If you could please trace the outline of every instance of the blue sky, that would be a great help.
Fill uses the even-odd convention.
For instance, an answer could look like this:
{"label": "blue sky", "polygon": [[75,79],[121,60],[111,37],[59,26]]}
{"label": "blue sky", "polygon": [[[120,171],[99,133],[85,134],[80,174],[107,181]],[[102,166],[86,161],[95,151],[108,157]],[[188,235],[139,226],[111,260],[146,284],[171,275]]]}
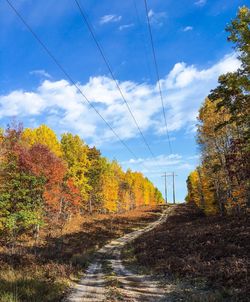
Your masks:
{"label": "blue sky", "polygon": [[[92,109],[83,101],[82,97],[48,56],[10,8],[5,0],[0,2],[0,126],[4,127],[14,116],[28,127],[35,127],[42,123],[46,123],[55,130],[59,137],[61,133],[68,131],[78,134],[89,144],[98,146],[106,157],[117,159],[124,168],[141,171],[163,191],[163,182],[162,173],[174,171],[178,174],[176,178],[177,200],[182,201],[186,194],[186,177],[199,161],[199,151],[195,142],[195,128],[198,109],[211,89],[216,86],[218,75],[238,69],[239,63],[230,43],[226,41],[225,25],[235,16],[238,7],[244,5],[247,1],[235,0],[184,0],[180,1],[168,0],[148,0],[149,14],[159,69],[160,81],[163,93],[172,149],[170,154],[164,123],[161,104],[157,87],[157,79],[154,68],[143,0],[129,0],[125,1],[105,0],[99,1],[79,0],[83,7],[111,66],[122,91],[132,110],[142,131],[155,155],[154,159],[146,148],[128,111],[87,29],[73,0],[36,0],[12,0],[13,4],[74,80],[88,98],[137,156],[135,159],[117,140]],[[171,183],[169,178],[169,198],[171,199]]]}

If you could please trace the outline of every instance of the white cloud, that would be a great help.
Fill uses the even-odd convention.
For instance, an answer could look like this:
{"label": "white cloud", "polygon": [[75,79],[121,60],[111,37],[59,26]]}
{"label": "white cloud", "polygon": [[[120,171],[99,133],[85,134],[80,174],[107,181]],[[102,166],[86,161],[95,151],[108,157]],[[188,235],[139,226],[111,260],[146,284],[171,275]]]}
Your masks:
{"label": "white cloud", "polygon": [[207,0],[197,0],[195,3],[195,5],[200,6],[204,6],[206,4]]}
{"label": "white cloud", "polygon": [[166,13],[164,12],[157,12],[159,13],[154,12],[151,8],[148,13],[148,16],[152,25],[154,25],[159,26],[159,27],[163,25],[163,22],[166,17]]}
{"label": "white cloud", "polygon": [[42,69],[38,69],[40,70],[35,70],[28,72],[32,75],[36,75],[48,78],[52,78],[50,74],[44,70]]}
{"label": "white cloud", "polygon": [[240,62],[237,59],[237,54],[231,54],[224,57],[224,58],[209,68],[200,70],[193,65],[187,66],[184,62],[176,63],[172,70],[168,75],[165,81],[163,80],[164,84],[166,84],[166,88],[168,89],[183,88],[189,86],[192,82],[197,81],[202,81],[207,82],[213,79],[217,79],[220,74],[236,70],[240,66]]}
{"label": "white cloud", "polygon": [[125,29],[127,29],[133,27],[134,27],[134,23],[129,23],[131,24],[126,24],[119,26],[119,30],[121,31]]}
{"label": "white cloud", "polygon": [[122,19],[122,16],[115,15],[109,14],[111,15],[105,15],[101,17],[99,22],[101,25],[109,23],[113,23],[118,22]]}
{"label": "white cloud", "polygon": [[151,18],[154,14],[153,10],[151,8],[148,13],[148,17]]}
{"label": "white cloud", "polygon": [[189,156],[188,159],[191,160],[199,160],[200,159],[200,155],[191,155],[193,156]]}
{"label": "white cloud", "polygon": [[16,90],[5,96],[1,96],[0,99],[0,118],[4,117],[23,116],[31,116],[40,114],[45,108],[46,106],[43,99],[39,94],[32,92],[25,92],[21,90]]}
{"label": "white cloud", "polygon": [[178,154],[172,154],[167,156],[165,155],[160,155],[154,158],[147,158],[131,159],[127,161],[123,162],[123,164],[139,164],[143,163],[146,166],[151,167],[165,165],[170,165],[174,163],[172,162],[179,163],[182,157]]}
{"label": "white cloud", "polygon": [[191,26],[187,26],[182,30],[185,32],[194,30],[193,29],[193,27]]}
{"label": "white cloud", "polygon": [[172,154],[168,155],[162,154],[152,158],[153,157],[147,158],[131,159],[127,161],[121,162],[122,166],[126,169],[129,167],[133,167],[133,170],[137,171],[141,171],[145,174],[149,173],[151,175],[158,175],[162,174],[162,171],[167,170],[175,170],[175,171],[179,170],[188,171],[193,168],[193,165],[189,163],[189,161],[183,158],[181,155],[177,154]]}
{"label": "white cloud", "polygon": [[[98,144],[117,139],[85,101],[82,96],[73,85],[64,80],[55,81],[47,79],[43,81],[37,89],[33,91],[16,90],[0,97],[0,119],[6,117],[17,116],[22,120],[34,118],[41,119],[59,132],[67,130],[80,134],[83,138]],[[193,65],[188,65],[183,62],[176,63],[170,72],[160,82],[163,92],[169,130],[171,132],[182,129],[194,129],[198,109],[210,90],[216,86],[218,76],[223,73],[236,70],[240,65],[236,54],[230,54],[210,67],[201,69]],[[114,129],[122,139],[138,137],[138,132],[119,93],[115,84],[109,77],[103,76],[92,77],[85,83],[77,83],[82,91]],[[141,129],[146,136],[148,130],[151,135],[165,135],[161,103],[159,96],[157,82],[154,86],[146,83],[139,84],[131,81],[125,81],[119,83],[125,97]]]}

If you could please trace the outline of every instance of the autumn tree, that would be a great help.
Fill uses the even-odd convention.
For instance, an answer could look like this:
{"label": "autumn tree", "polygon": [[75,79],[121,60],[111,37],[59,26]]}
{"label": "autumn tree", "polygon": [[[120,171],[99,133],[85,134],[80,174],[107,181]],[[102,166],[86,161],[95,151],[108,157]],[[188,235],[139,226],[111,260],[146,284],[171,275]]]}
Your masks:
{"label": "autumn tree", "polygon": [[16,237],[16,236],[21,233],[29,230],[43,223],[43,197],[45,180],[43,176],[37,176],[23,166],[20,159],[27,151],[20,145],[20,141],[22,133],[22,129],[19,125],[14,128],[8,127],[4,136],[2,144],[3,156],[1,163],[1,173],[0,196],[0,231],[10,235],[13,241]]}
{"label": "autumn tree", "polygon": [[158,204],[163,204],[164,202],[164,200],[162,194],[157,187],[154,187],[154,196],[155,204],[160,205]]}
{"label": "autumn tree", "polygon": [[79,136],[68,133],[62,135],[60,144],[55,134],[48,126],[43,125],[35,129],[24,129],[20,126],[12,126],[0,132],[0,213],[0,235],[9,234],[13,241],[19,234],[32,232],[36,239],[39,238],[39,231],[41,226],[46,226],[48,231],[55,227],[62,230],[64,223],[76,213],[93,212],[112,213],[123,212],[138,207],[152,205],[162,202],[161,193],[155,188],[151,182],[140,173],[129,170],[125,173],[116,160],[110,161],[101,155],[100,151],[94,147],[90,148],[81,140]]}
{"label": "autumn tree", "polygon": [[119,202],[119,176],[120,168],[117,163],[116,161],[110,162],[106,161],[104,170],[101,176],[101,191],[103,203],[103,208],[105,212],[109,212],[113,213],[118,211]]}
{"label": "autumn tree", "polygon": [[101,192],[102,188],[102,174],[104,173],[106,164],[106,160],[102,157],[100,151],[94,147],[90,148],[88,148],[87,153],[89,164],[86,174],[88,185],[88,206],[90,214],[94,211],[101,211],[103,204],[102,196]]}
{"label": "autumn tree", "polygon": [[43,197],[45,204],[44,209],[48,220],[53,218],[58,221],[60,214],[62,211],[63,185],[65,175],[67,171],[67,167],[64,161],[59,158],[44,145],[38,144],[34,144],[24,153],[20,155],[20,161],[27,171],[29,171],[36,176],[45,178],[44,191]]}
{"label": "autumn tree", "polygon": [[203,168],[205,167],[197,167],[196,169],[189,174],[187,181],[188,194],[186,197],[186,201],[189,203],[194,203],[206,213],[209,214],[213,214],[218,212],[218,204],[216,203],[216,199],[215,197],[216,193],[215,188],[215,184],[211,182],[211,180],[208,176],[207,171]]}
{"label": "autumn tree", "polygon": [[134,198],[135,207],[141,207],[144,203],[144,194],[143,179],[142,175],[140,172],[137,172],[133,173],[133,179],[132,190]]}
{"label": "autumn tree", "polygon": [[40,144],[45,146],[57,156],[61,157],[62,153],[60,143],[54,131],[47,126],[45,125],[41,125],[37,128],[33,128],[35,129],[28,128],[24,129],[24,130],[22,134],[22,140],[29,146],[31,146],[35,144]]}
{"label": "autumn tree", "polygon": [[226,161],[227,169],[232,185],[238,187],[234,191],[232,196],[235,201],[241,208],[243,204],[250,206],[250,186],[249,175],[250,167],[249,163],[250,151],[250,68],[250,10],[245,6],[240,8],[235,19],[228,25],[226,29],[229,33],[228,40],[234,42],[236,50],[239,52],[239,58],[242,64],[238,71],[233,73],[228,73],[219,77],[219,85],[211,91],[209,98],[216,103],[217,109],[224,108],[229,111],[230,117],[227,121],[218,125],[216,130],[220,128],[226,129],[229,126],[235,128],[235,132],[231,134]]}
{"label": "autumn tree", "polygon": [[[234,42],[242,64],[240,68],[234,73],[228,73],[220,76],[218,80],[218,86],[212,90],[199,112],[198,136],[198,143],[201,149],[202,157],[201,167],[190,174],[188,181],[188,200],[195,202],[199,196],[195,192],[199,183],[203,186],[204,201],[208,195],[213,199],[212,204],[215,204],[221,213],[236,211],[239,212],[250,206],[250,166],[249,162],[250,154],[250,80],[249,67],[250,59],[250,10],[246,7],[240,8],[236,17],[227,27],[229,34],[228,40]],[[204,182],[198,180],[202,178]]]}
{"label": "autumn tree", "polygon": [[82,201],[82,207],[86,209],[87,205],[88,198],[89,186],[87,175],[88,168],[90,163],[88,157],[88,148],[78,135],[73,135],[69,133],[62,134],[61,143],[62,157],[67,163],[68,168],[67,169],[67,173],[66,178],[71,179],[80,192]]}

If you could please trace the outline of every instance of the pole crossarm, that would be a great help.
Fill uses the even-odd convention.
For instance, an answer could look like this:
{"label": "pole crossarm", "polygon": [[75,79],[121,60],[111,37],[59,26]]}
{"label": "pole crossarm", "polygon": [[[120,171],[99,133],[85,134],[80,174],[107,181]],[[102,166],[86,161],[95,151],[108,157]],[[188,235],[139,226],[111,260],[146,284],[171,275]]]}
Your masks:
{"label": "pole crossarm", "polygon": [[160,177],[164,177],[165,183],[165,200],[167,204],[167,177],[172,177],[173,193],[173,202],[175,205],[176,201],[175,186],[175,177],[178,176],[175,172],[171,172],[171,173],[164,172],[162,176]]}

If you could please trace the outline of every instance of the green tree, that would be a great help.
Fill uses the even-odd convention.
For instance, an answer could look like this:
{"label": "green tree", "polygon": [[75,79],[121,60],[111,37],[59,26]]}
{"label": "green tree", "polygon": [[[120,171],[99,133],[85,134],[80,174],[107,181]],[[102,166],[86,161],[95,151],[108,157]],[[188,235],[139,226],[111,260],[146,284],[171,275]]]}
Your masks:
{"label": "green tree", "polygon": [[43,197],[45,180],[44,177],[35,176],[34,174],[24,168],[20,159],[22,155],[26,154],[26,150],[19,145],[22,131],[19,129],[14,129],[8,128],[2,142],[3,157],[1,163],[1,173],[0,196],[0,231],[4,232],[15,239],[18,234],[29,230],[43,223]]}
{"label": "green tree", "polygon": [[231,22],[226,28],[227,32],[229,32],[228,40],[234,43],[235,44],[235,48],[240,52],[239,59],[241,60],[242,64],[242,68],[243,74],[249,76],[250,72],[250,26],[249,28],[250,20],[250,11],[248,7],[244,6],[240,8],[239,9],[236,18],[233,20]]}

